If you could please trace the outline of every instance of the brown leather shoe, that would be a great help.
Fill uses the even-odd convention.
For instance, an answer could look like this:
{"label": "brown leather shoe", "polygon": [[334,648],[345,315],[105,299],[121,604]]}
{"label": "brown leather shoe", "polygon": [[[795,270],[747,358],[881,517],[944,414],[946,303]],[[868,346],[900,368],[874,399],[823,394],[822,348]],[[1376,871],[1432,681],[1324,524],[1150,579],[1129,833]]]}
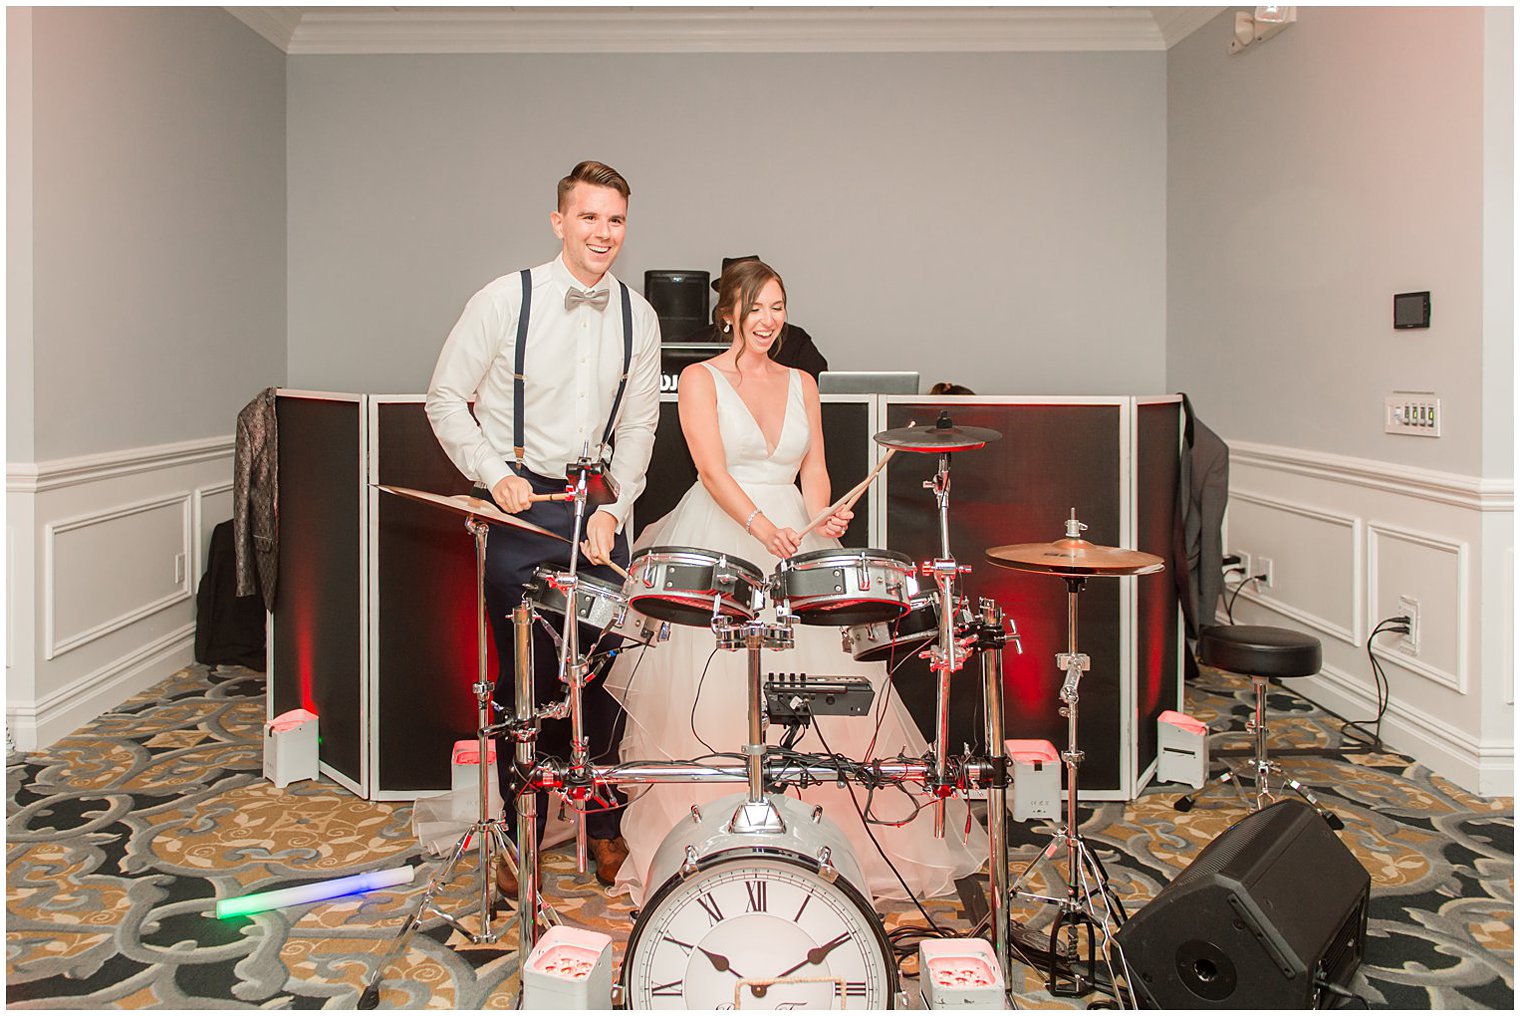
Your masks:
{"label": "brown leather shoe", "polygon": [[612,839],[602,839],[590,838],[588,842],[589,852],[596,865],[595,874],[598,881],[605,886],[612,886],[624,861],[629,856],[629,850],[625,840],[620,836]]}
{"label": "brown leather shoe", "polygon": [[515,902],[519,895],[520,884],[517,875],[509,867],[504,858],[498,858],[496,862],[495,873],[496,884],[499,891],[511,901]]}
{"label": "brown leather shoe", "polygon": [[[510,870],[504,858],[498,858],[496,862],[495,878],[499,891],[511,901],[515,903],[518,897],[520,884],[517,875]],[[540,866],[538,873],[538,887],[542,892],[543,882],[543,870]]]}

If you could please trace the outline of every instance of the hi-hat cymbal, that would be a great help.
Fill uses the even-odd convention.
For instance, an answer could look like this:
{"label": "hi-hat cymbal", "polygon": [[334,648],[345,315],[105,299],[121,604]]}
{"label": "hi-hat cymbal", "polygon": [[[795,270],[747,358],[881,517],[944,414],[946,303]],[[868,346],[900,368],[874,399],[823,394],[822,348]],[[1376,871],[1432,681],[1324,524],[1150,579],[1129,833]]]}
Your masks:
{"label": "hi-hat cymbal", "polygon": [[537,525],[504,512],[492,503],[466,494],[444,495],[408,488],[384,485],[378,485],[380,490],[414,500],[448,509],[462,515],[473,516],[494,524],[508,525],[547,536],[568,543],[568,539]]}
{"label": "hi-hat cymbal", "polygon": [[885,430],[874,435],[873,439],[880,445],[905,451],[932,453],[944,453],[979,449],[989,442],[999,440],[1002,435],[997,431],[985,428],[957,426],[949,423],[948,416],[942,415],[939,422],[932,425],[914,426]]}
{"label": "hi-hat cymbal", "polygon": [[1153,573],[1164,569],[1163,558],[1136,550],[1099,546],[1078,538],[1066,538],[1050,543],[1028,543],[989,548],[985,554],[992,564],[1016,570],[1067,577],[1140,575]]}

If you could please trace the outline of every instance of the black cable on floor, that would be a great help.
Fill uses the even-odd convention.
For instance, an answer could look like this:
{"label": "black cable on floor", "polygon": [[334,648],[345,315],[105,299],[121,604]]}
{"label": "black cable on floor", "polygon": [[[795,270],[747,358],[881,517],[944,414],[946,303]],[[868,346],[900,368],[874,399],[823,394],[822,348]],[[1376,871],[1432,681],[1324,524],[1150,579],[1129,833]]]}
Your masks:
{"label": "black cable on floor", "polygon": [[[1359,737],[1355,739],[1367,745],[1372,751],[1385,751],[1381,737],[1381,725],[1388,706],[1389,688],[1386,674],[1372,651],[1372,642],[1378,635],[1389,632],[1408,634],[1410,630],[1408,616],[1396,615],[1379,621],[1367,638],[1365,648],[1373,675],[1375,688],[1376,716],[1360,720],[1344,720],[1340,729],[1343,737],[1348,737],[1353,729]],[[1365,728],[1369,723],[1374,725],[1371,732]]]}

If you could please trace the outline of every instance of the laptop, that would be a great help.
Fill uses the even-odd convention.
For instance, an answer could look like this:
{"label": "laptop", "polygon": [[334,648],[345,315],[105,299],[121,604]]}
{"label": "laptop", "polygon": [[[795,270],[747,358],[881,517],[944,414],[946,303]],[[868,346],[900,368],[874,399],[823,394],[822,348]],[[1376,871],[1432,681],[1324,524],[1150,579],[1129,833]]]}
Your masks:
{"label": "laptop", "polygon": [[920,378],[919,372],[899,371],[824,371],[819,375],[818,386],[821,394],[919,394]]}

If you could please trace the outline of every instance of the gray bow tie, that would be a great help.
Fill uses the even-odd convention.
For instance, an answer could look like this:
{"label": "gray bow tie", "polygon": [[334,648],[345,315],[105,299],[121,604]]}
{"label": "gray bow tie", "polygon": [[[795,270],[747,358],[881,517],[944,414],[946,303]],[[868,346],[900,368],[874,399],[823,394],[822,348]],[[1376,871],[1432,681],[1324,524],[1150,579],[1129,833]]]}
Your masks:
{"label": "gray bow tie", "polygon": [[565,310],[573,310],[577,305],[586,304],[598,311],[604,311],[609,301],[609,290],[605,289],[600,291],[582,292],[572,287],[567,289],[565,300]]}

